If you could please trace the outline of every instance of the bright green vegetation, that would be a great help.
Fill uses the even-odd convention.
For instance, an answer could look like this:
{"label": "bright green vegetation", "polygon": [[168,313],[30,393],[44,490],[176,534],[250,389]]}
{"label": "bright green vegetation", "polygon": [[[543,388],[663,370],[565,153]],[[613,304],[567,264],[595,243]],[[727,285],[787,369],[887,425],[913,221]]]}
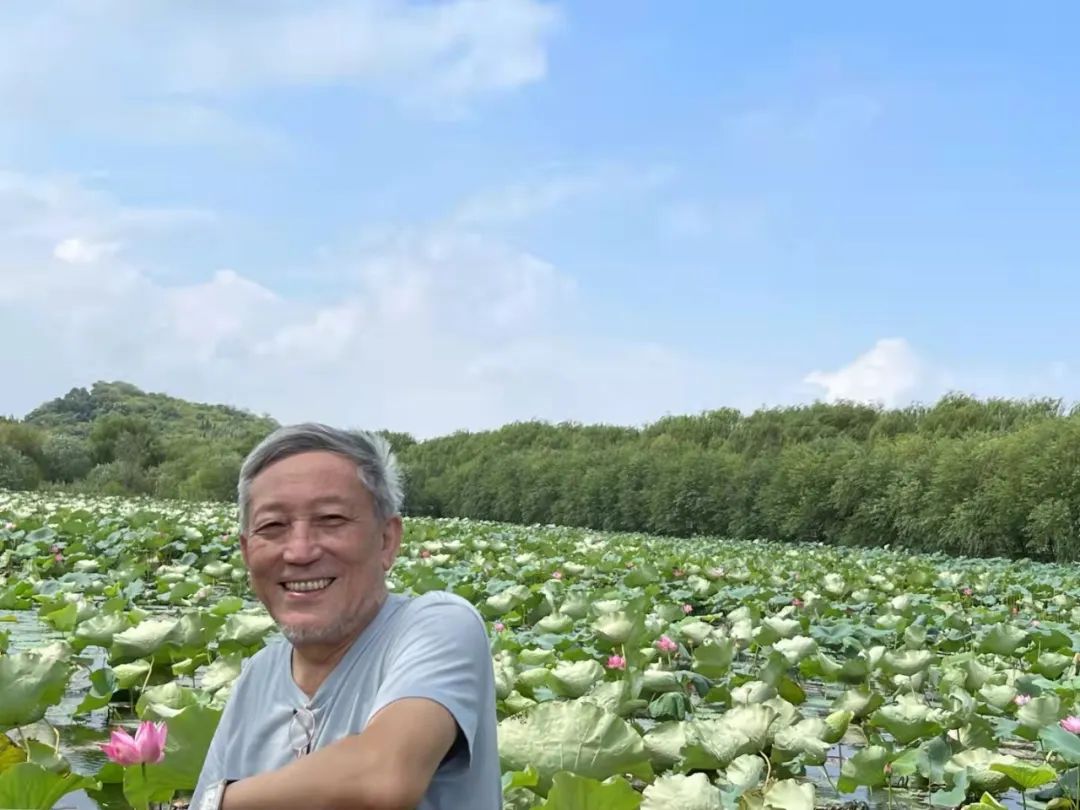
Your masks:
{"label": "bright green vegetation", "polygon": [[[391,582],[402,593],[447,588],[472,601],[491,624],[507,807],[577,810],[596,808],[752,808],[797,810],[871,795],[876,807],[1076,807],[1080,738],[1061,723],[1079,712],[1080,588],[1071,566],[909,555],[884,550],[592,534],[587,531],[413,518]],[[265,643],[274,626],[249,593],[228,506],[0,492],[0,615],[16,618],[0,644],[0,732],[0,806],[49,807],[56,796],[82,787],[104,802],[182,797],[192,787],[224,701],[243,661]],[[93,750],[115,723],[132,725],[138,717],[169,722],[166,760],[127,782]],[[55,641],[28,651],[17,635],[29,618],[48,627]]]}
{"label": "bright green vegetation", "polygon": [[[730,409],[664,419],[641,428],[524,422],[488,432],[462,433],[418,442],[406,434],[389,433],[408,473],[407,511],[414,515],[475,518],[521,524],[550,524],[678,536],[701,535],[893,548],[967,555],[1065,561],[1080,558],[1080,412],[1065,413],[1059,401],[984,401],[950,395],[932,406],[889,411],[851,403],[768,409],[745,415]],[[64,488],[91,494],[128,494],[199,500],[233,501],[237,472],[245,452],[277,425],[274,420],[222,406],[198,405],[119,383],[98,383],[42,405],[20,421],[0,421],[0,486],[11,489]]]}

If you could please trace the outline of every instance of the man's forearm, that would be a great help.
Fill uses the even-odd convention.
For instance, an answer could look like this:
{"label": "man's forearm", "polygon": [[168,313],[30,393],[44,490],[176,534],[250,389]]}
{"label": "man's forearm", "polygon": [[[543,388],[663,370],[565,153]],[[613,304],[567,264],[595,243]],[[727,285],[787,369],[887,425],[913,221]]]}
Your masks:
{"label": "man's forearm", "polygon": [[256,775],[230,784],[224,792],[222,810],[294,810],[301,807],[313,810],[405,810],[407,805],[401,803],[393,775],[386,773],[385,764],[378,762],[362,738],[358,736],[344,739],[293,762],[280,769]]}

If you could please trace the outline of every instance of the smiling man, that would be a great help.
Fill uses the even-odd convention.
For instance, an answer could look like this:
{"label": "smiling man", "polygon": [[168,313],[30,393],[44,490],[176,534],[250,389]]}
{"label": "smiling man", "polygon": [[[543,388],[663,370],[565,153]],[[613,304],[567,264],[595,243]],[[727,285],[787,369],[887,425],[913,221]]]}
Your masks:
{"label": "smiling man", "polygon": [[387,442],[375,434],[344,432],[314,423],[278,429],[250,453],[241,470],[239,488],[242,551],[255,592],[285,636],[253,656],[235,683],[207,755],[191,806],[196,810],[235,810],[284,808],[490,810],[502,807],[493,674],[485,626],[473,607],[456,595],[435,591],[413,598],[389,592],[385,579],[398,553],[402,535],[400,475]]}

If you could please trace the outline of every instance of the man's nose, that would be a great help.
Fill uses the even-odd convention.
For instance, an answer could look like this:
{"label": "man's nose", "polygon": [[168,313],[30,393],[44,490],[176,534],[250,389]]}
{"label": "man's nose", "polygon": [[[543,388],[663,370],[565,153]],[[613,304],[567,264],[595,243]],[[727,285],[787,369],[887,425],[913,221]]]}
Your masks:
{"label": "man's nose", "polygon": [[303,520],[297,520],[291,526],[283,550],[283,559],[287,562],[295,564],[306,564],[318,558],[321,554],[321,549],[316,540],[315,533],[308,522]]}

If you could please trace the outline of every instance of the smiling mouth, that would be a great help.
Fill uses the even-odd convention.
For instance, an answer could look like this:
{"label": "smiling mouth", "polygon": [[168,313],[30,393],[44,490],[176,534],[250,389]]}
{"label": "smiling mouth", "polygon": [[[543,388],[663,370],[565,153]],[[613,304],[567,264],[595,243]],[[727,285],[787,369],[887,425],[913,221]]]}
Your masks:
{"label": "smiling mouth", "polygon": [[305,593],[321,591],[328,587],[331,583],[335,581],[335,578],[323,578],[319,579],[299,580],[286,581],[280,584],[286,591],[296,593]]}

